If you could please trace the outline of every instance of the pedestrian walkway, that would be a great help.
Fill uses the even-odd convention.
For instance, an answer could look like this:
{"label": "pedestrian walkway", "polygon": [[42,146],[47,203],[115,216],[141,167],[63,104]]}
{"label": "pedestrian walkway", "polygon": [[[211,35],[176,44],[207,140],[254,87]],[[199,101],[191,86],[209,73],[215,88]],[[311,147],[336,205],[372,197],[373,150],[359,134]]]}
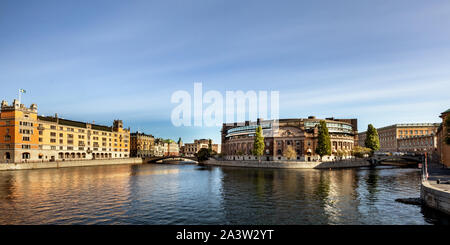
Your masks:
{"label": "pedestrian walkway", "polygon": [[[433,163],[429,163],[431,164],[428,164],[428,180],[429,184],[436,188],[438,188],[445,191],[449,191],[450,193],[450,169],[448,168],[444,168],[442,164]],[[435,182],[439,179],[441,183],[442,184],[437,184],[437,182]]]}

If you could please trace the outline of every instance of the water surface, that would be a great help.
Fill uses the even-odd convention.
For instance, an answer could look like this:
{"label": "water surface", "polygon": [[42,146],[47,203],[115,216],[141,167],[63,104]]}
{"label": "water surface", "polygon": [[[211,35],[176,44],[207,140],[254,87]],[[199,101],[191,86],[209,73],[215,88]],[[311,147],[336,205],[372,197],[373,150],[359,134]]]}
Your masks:
{"label": "water surface", "polygon": [[448,217],[425,208],[395,202],[395,198],[419,197],[420,189],[420,171],[416,169],[394,168],[390,167],[332,170],[259,169],[222,167],[202,167],[193,165],[155,164],[125,165],[13,171],[0,171],[0,224],[195,224],[419,224],[448,223]]}

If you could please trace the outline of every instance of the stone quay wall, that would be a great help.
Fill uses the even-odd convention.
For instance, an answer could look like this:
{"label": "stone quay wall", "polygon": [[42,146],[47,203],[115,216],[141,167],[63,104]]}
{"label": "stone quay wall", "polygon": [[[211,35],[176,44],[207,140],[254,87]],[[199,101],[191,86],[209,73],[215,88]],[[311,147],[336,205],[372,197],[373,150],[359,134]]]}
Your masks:
{"label": "stone quay wall", "polygon": [[294,161],[260,161],[262,162],[251,160],[253,161],[242,161],[224,160],[220,160],[211,159],[202,163],[206,165],[222,166],[241,167],[264,168],[274,168],[297,169],[324,169],[347,168],[364,167],[372,165],[367,160],[363,159],[357,159],[337,161],[323,162],[318,161],[316,162]]}
{"label": "stone quay wall", "polygon": [[120,159],[110,159],[104,160],[106,159],[100,160],[101,159],[95,160],[80,160],[66,161],[44,162],[20,163],[0,163],[0,171],[11,170],[26,170],[35,169],[58,168],[73,167],[94,166],[109,165],[132,164],[142,164],[143,162],[142,158],[124,158]]}
{"label": "stone quay wall", "polygon": [[440,211],[449,215],[450,215],[450,192],[435,187],[431,185],[430,184],[427,180],[423,180],[421,186],[421,197],[425,205],[432,208]]}

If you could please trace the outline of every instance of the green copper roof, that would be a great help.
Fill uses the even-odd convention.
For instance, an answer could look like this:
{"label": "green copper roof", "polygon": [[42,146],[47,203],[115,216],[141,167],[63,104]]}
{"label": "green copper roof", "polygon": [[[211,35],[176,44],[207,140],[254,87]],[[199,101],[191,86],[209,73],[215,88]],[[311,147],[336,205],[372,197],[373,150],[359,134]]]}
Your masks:
{"label": "green copper roof", "polygon": [[447,110],[442,113],[449,113],[450,111],[450,109]]}

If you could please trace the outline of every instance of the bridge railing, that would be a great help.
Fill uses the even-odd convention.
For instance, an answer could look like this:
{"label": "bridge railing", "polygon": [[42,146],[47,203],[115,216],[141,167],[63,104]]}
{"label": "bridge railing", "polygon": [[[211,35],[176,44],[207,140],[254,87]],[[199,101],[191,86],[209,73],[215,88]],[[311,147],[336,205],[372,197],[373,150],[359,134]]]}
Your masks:
{"label": "bridge railing", "polygon": [[428,180],[428,168],[427,153],[425,153],[424,162],[422,166],[422,180]]}

